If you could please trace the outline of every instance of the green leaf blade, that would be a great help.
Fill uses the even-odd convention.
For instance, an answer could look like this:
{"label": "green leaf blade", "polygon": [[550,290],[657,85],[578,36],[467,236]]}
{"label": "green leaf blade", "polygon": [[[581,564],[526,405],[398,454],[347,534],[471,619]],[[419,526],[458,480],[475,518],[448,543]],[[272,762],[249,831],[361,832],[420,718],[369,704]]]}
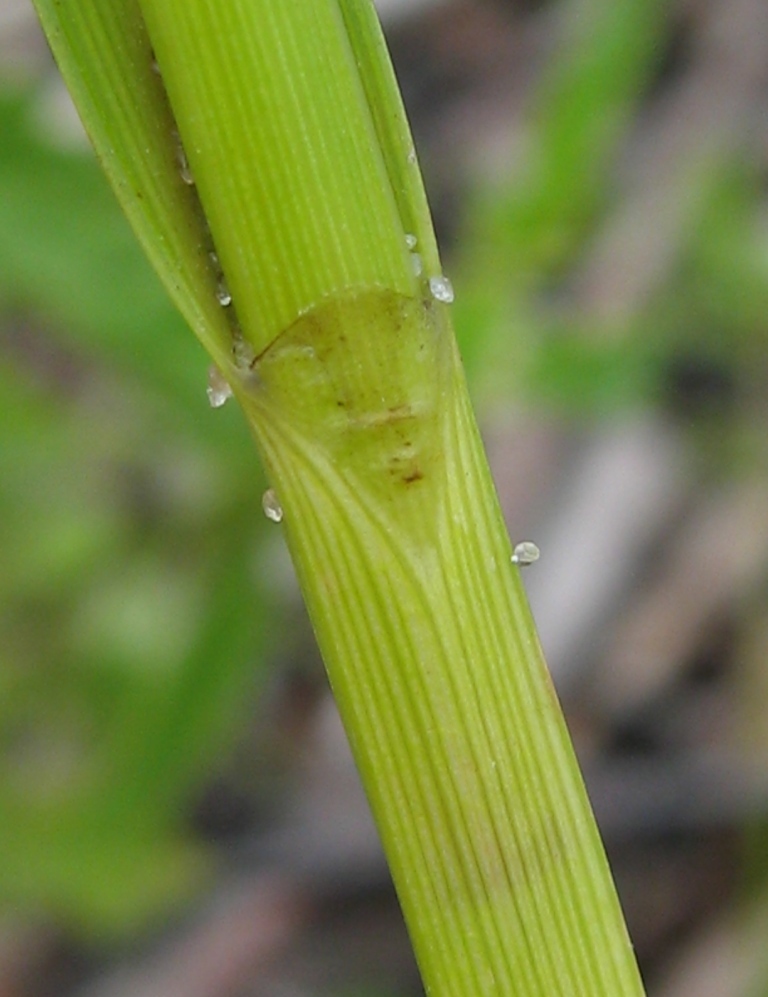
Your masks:
{"label": "green leaf blade", "polygon": [[121,204],[145,250],[177,306],[210,353],[224,362],[230,351],[231,335],[228,320],[215,299],[216,280],[207,255],[206,233],[194,195],[182,181],[173,136],[175,126],[160,79],[154,69],[153,55],[139,6],[133,1],[105,3],[97,0],[36,0],[36,8],[58,63],[98,155]]}

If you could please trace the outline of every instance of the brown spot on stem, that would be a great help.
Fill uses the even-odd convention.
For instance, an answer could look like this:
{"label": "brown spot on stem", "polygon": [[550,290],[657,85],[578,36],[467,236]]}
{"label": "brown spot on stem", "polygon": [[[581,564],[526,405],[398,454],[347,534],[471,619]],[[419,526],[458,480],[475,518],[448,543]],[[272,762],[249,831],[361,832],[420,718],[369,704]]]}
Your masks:
{"label": "brown spot on stem", "polygon": [[411,470],[408,474],[403,476],[402,481],[407,485],[423,479],[424,475],[422,471],[417,467]]}

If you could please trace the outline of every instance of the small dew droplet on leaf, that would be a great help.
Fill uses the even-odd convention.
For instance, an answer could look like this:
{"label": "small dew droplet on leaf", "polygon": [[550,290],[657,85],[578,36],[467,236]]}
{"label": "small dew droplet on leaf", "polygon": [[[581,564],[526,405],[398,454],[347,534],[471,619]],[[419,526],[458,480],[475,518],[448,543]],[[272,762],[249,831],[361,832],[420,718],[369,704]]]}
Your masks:
{"label": "small dew droplet on leaf", "polygon": [[269,488],[264,493],[262,497],[262,508],[267,519],[275,523],[280,523],[283,518],[283,510],[273,489]]}
{"label": "small dew droplet on leaf", "polygon": [[450,281],[446,276],[434,276],[429,279],[429,289],[432,296],[435,300],[448,304],[454,302],[454,291]]}
{"label": "small dew droplet on leaf", "polygon": [[214,365],[209,368],[208,375],[208,382],[206,390],[207,396],[211,407],[215,408],[219,408],[225,404],[227,400],[233,396],[232,388],[219,369]]}
{"label": "small dew droplet on leaf", "polygon": [[230,291],[223,276],[220,276],[217,281],[216,296],[217,300],[222,307],[226,307],[230,305],[232,301],[232,296]]}
{"label": "small dew droplet on leaf", "polygon": [[517,544],[514,549],[511,559],[512,563],[522,566],[527,566],[539,560],[540,554],[540,549],[536,544],[530,541],[524,541]]}

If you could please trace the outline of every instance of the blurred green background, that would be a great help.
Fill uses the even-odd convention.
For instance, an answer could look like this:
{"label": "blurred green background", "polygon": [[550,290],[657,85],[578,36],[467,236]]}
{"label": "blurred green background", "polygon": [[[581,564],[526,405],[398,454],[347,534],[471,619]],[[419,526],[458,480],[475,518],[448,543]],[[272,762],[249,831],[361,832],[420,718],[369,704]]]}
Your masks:
{"label": "blurred green background", "polygon": [[[458,335],[512,534],[541,541],[543,562],[530,570],[532,600],[600,818],[651,994],[742,995],[768,993],[768,969],[758,940],[768,917],[766,814],[768,807],[768,389],[768,9],[763,0],[435,0],[381,7],[414,128],[451,279]],[[420,993],[402,926],[332,713],[279,532],[260,512],[264,477],[237,409],[210,410],[205,395],[207,360],[148,270],[74,122],[29,10],[16,0],[0,1],[0,970],[3,996],[76,993],[137,995],[356,994],[383,997]]]}

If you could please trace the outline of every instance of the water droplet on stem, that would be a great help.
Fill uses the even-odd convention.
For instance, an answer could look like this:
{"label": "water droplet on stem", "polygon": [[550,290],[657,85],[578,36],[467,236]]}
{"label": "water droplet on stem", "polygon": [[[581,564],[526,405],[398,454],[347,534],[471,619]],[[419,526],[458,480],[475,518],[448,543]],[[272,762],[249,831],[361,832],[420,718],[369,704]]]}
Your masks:
{"label": "water droplet on stem", "polygon": [[429,280],[429,289],[433,298],[438,301],[449,304],[454,301],[454,291],[450,281],[446,276],[433,276]]}
{"label": "water droplet on stem", "polygon": [[216,294],[216,298],[219,304],[223,307],[228,307],[232,302],[232,296],[227,284],[223,276],[219,276],[217,280]]}
{"label": "water droplet on stem", "polygon": [[179,175],[184,183],[191,186],[195,183],[184,149],[179,145],[176,152],[177,163],[179,168]]}
{"label": "water droplet on stem", "polygon": [[227,400],[233,396],[232,388],[218,367],[214,365],[209,368],[208,375],[208,383],[206,391],[210,405],[214,408],[219,408],[225,404]]}
{"label": "water droplet on stem", "polygon": [[235,365],[240,371],[247,371],[252,368],[256,358],[253,350],[249,343],[244,339],[241,332],[238,329],[233,335],[232,352]]}
{"label": "water droplet on stem", "polygon": [[536,544],[530,541],[524,541],[517,544],[514,549],[511,559],[512,562],[521,566],[529,565],[539,560],[540,556],[540,549]]}
{"label": "water droplet on stem", "polygon": [[262,497],[262,508],[266,518],[275,523],[280,523],[283,518],[283,510],[273,489],[269,488],[264,493]]}

